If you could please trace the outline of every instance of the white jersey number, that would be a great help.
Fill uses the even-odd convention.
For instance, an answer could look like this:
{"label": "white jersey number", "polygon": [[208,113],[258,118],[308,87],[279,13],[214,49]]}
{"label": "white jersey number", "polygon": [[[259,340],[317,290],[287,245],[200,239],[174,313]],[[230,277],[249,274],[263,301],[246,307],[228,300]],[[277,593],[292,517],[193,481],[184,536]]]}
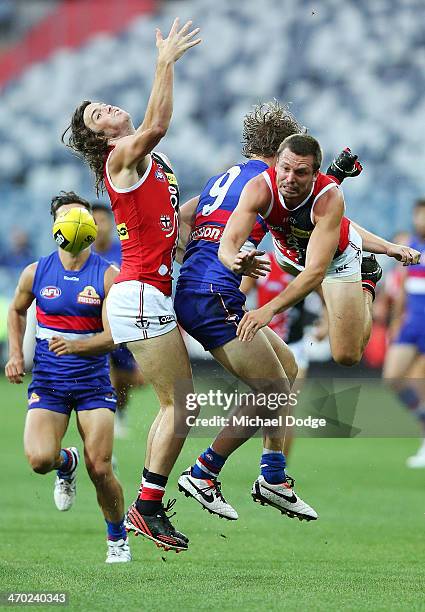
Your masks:
{"label": "white jersey number", "polygon": [[[219,177],[212,186],[209,192],[210,196],[215,199],[209,204],[204,205],[202,211],[202,216],[207,216],[209,215],[220,207],[224,200],[230,187],[241,172],[241,168],[238,166],[233,166],[224,174]],[[221,184],[225,176],[228,176],[225,182]]]}

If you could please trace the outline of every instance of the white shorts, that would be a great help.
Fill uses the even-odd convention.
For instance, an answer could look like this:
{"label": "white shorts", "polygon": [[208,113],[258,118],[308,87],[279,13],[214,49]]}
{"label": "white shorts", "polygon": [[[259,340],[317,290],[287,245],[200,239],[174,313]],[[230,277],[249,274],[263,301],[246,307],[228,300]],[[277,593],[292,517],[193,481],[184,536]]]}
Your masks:
{"label": "white shorts", "polygon": [[162,292],[152,285],[134,280],[113,284],[106,299],[106,311],[113,339],[115,344],[140,340],[156,337],[172,331],[177,325],[171,296],[165,296]]}
{"label": "white shorts", "polygon": [[[349,244],[343,253],[332,261],[327,270],[324,282],[356,282],[361,280],[362,245],[362,241],[361,237],[355,228],[350,223],[349,234]],[[296,274],[300,271],[304,270],[304,266],[295,263],[290,259],[284,256],[275,245],[275,253],[276,259],[281,268],[290,273]]]}

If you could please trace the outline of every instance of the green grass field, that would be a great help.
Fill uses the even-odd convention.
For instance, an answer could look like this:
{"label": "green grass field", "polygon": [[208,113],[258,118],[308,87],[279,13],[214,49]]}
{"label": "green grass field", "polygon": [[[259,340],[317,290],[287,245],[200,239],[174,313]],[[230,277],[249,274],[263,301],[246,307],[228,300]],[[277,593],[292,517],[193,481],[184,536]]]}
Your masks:
{"label": "green grass field", "polygon": [[[321,518],[315,523],[301,523],[282,516],[272,508],[264,508],[251,502],[250,487],[257,474],[260,440],[251,440],[232,457],[222,472],[223,492],[239,512],[240,519],[232,524],[212,516],[177,492],[175,483],[178,475],[207,444],[208,440],[195,438],[188,441],[170,479],[168,494],[177,498],[175,525],[190,537],[190,551],[179,554],[161,552],[147,540],[131,537],[133,563],[111,567],[105,564],[105,530],[93,489],[84,469],[80,470],[77,501],[69,513],[59,513],[54,506],[52,496],[53,474],[42,476],[33,474],[26,463],[22,448],[22,433],[25,414],[25,388],[12,386],[0,378],[2,421],[0,433],[1,465],[0,591],[68,591],[71,610],[424,610],[425,550],[424,542],[425,508],[424,490],[425,472],[405,469],[405,458],[417,449],[416,439],[300,439],[295,442],[289,471],[297,480],[296,491],[317,509]],[[143,460],[145,435],[157,405],[148,388],[134,394],[130,408],[132,430],[130,439],[116,442],[119,473],[128,504],[134,497]],[[69,446],[79,440],[73,423],[65,439]]]}

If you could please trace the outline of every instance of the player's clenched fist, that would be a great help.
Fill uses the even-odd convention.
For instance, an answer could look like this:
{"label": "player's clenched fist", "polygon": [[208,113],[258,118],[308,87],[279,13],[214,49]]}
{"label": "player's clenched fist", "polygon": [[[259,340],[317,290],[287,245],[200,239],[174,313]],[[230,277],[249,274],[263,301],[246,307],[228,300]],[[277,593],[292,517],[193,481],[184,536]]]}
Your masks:
{"label": "player's clenched fist", "polygon": [[231,269],[233,272],[254,278],[258,278],[261,276],[266,276],[271,269],[271,265],[269,259],[261,259],[261,256],[265,254],[265,251],[258,251],[254,249],[249,252],[240,252],[236,255],[233,263]]}
{"label": "player's clenched fist", "polygon": [[156,45],[159,51],[158,56],[158,61],[166,61],[175,62],[190,48],[200,43],[202,39],[198,38],[194,38],[199,32],[201,28],[196,28],[190,31],[192,21],[189,21],[179,30],[179,18],[176,18],[173,23],[167,38],[164,39],[162,33],[158,28],[156,31]]}
{"label": "player's clenched fist", "polygon": [[273,317],[273,313],[268,304],[258,309],[246,313],[238,325],[237,334],[241,341],[251,341],[259,329],[268,325]]}
{"label": "player's clenched fist", "polygon": [[387,251],[387,255],[394,258],[399,261],[403,263],[403,266],[406,266],[418,264],[420,260],[421,254],[419,251],[410,247],[402,245],[393,244],[389,247]]}
{"label": "player's clenched fist", "polygon": [[24,360],[23,356],[14,356],[12,355],[7,363],[5,367],[5,374],[8,379],[10,383],[20,384],[23,382],[23,378],[25,374],[24,369]]}

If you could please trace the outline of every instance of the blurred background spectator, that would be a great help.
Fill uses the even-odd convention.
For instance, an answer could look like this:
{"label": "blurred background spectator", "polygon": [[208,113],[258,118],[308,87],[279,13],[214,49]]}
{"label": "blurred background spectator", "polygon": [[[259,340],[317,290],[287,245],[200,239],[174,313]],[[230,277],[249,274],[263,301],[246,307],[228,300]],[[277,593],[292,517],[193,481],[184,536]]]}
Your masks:
{"label": "blurred background spectator", "polygon": [[2,244],[2,251],[0,251],[0,265],[1,267],[11,271],[20,273],[22,269],[34,260],[34,252],[31,246],[28,234],[25,230],[19,227],[12,227],[10,234],[10,239],[8,244]]}

